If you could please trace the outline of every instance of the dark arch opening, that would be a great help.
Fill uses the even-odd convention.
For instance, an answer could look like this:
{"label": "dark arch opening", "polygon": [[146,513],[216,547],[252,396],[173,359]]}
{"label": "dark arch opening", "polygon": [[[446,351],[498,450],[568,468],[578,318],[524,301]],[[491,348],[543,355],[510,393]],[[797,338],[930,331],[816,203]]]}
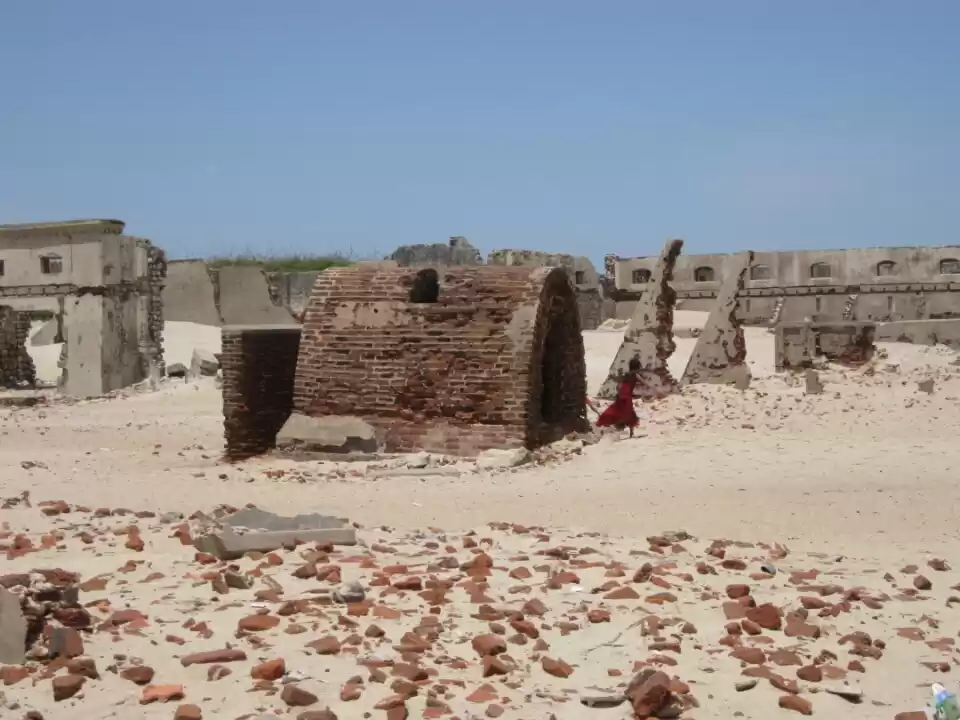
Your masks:
{"label": "dark arch opening", "polygon": [[537,325],[540,344],[534,356],[534,384],[529,415],[531,423],[527,442],[531,447],[555,441],[574,431],[581,431],[587,426],[585,405],[586,393],[586,378],[583,342],[575,296],[564,273],[558,271],[548,276],[541,294]]}
{"label": "dark arch opening", "polygon": [[[541,363],[540,383],[541,387],[540,400],[540,413],[542,421],[546,423],[555,423],[563,416],[563,404],[562,400],[564,348],[565,335],[561,322],[550,321],[556,313],[556,309],[551,309],[548,320],[549,324],[544,342]],[[556,303],[560,298],[551,298],[551,303]]]}
{"label": "dark arch opening", "polygon": [[418,272],[414,279],[409,295],[409,299],[411,303],[437,303],[440,289],[439,278],[437,271],[431,268],[427,268]]}

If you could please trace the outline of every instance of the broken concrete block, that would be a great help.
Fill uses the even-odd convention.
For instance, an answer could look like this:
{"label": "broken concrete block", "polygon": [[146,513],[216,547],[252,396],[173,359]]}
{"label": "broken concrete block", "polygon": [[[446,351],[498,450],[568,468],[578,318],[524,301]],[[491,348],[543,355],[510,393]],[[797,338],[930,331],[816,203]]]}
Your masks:
{"label": "broken concrete block", "polygon": [[816,370],[811,369],[807,369],[805,373],[805,394],[821,394],[823,391],[823,386],[819,379],[819,375]]}
{"label": "broken concrete block", "polygon": [[188,370],[182,363],[172,363],[166,366],[166,373],[168,377],[186,378]]}
{"label": "broken concrete block", "polygon": [[918,382],[918,390],[925,393],[932,394],[934,391],[934,380],[929,378]]}
{"label": "broken concrete block", "polygon": [[348,416],[327,416],[313,417],[294,413],[288,419],[278,434],[276,440],[276,447],[281,450],[290,451],[336,453],[364,452],[376,453],[379,447],[374,427],[358,417]]}
{"label": "broken concrete block", "polygon": [[689,359],[681,383],[685,385],[700,383],[732,384],[745,389],[750,383],[750,371],[746,361],[747,349],[742,325],[737,317],[738,297],[744,288],[747,273],[753,261],[753,251],[746,251],[734,257],[719,292],[716,303]]}
{"label": "broken concrete block", "polygon": [[676,299],[676,293],[670,284],[676,262],[682,250],[683,240],[675,239],[667,242],[657,262],[644,292],[637,304],[622,343],[609,369],[608,376],[597,394],[599,398],[612,399],[616,396],[620,379],[627,369],[631,360],[635,358],[639,360],[641,367],[639,374],[641,381],[636,388],[635,396],[659,397],[674,392],[678,389],[678,384],[671,374],[667,362],[676,348],[673,333],[673,322]]}
{"label": "broken concrete block", "polygon": [[476,459],[477,468],[490,469],[495,469],[516,467],[526,463],[530,460],[530,454],[528,450],[524,448],[518,448],[514,449],[489,449],[479,454]]}
{"label": "broken concrete block", "polygon": [[190,372],[194,377],[207,376],[215,376],[219,368],[219,362],[214,354],[208,351],[200,349],[195,349],[192,356]]}
{"label": "broken concrete block", "polygon": [[406,467],[411,468],[426,468],[430,463],[431,457],[429,453],[421,452],[410,456],[406,461]]}
{"label": "broken concrete block", "polygon": [[332,543],[336,545],[353,545],[357,542],[355,529],[344,519],[317,514],[301,515],[285,517],[254,508],[246,508],[219,520],[220,529],[197,536],[193,545],[201,551],[222,559],[236,559],[251,551],[268,552],[300,543]]}
{"label": "broken concrete block", "polygon": [[6,589],[0,587],[0,664],[18,665],[23,663],[26,649],[27,623],[22,611],[19,597]]}

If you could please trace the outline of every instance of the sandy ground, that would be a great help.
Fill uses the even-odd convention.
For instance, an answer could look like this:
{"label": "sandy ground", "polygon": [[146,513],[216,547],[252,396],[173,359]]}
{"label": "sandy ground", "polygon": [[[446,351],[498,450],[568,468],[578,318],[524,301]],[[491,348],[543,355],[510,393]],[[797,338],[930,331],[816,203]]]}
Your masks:
{"label": "sandy ground", "polygon": [[[261,460],[223,465],[219,391],[211,380],[172,384],[157,392],[99,401],[0,411],[0,498],[30,491],[34,506],[0,510],[10,544],[23,532],[42,550],[8,554],[7,573],[57,566],[88,578],[109,575],[104,589],[82,593],[99,631],[84,633],[85,653],[95,659],[101,678],[87,680],[77,696],[57,703],[36,662],[33,677],[3,688],[10,718],[36,707],[45,717],[172,717],[180,703],[196,703],[208,718],[237,718],[277,710],[284,718],[329,706],[339,718],[403,716],[377,704],[398,691],[390,664],[413,658],[430,671],[406,705],[412,717],[431,716],[441,704],[458,717],[548,718],[633,717],[628,703],[616,709],[585,708],[579,698],[620,692],[639,667],[654,667],[690,685],[672,687],[682,701],[700,703],[681,718],[791,717],[779,699],[797,691],[819,717],[883,718],[924,705],[930,681],[953,682],[935,663],[957,666],[953,642],[960,630],[953,590],[960,565],[958,462],[960,458],[960,369],[948,349],[886,345],[871,373],[831,368],[821,372],[825,393],[805,396],[801,380],[772,373],[772,335],[751,328],[747,345],[755,382],[747,392],[698,385],[661,402],[639,405],[643,437],[631,440],[610,436],[591,446],[567,448],[565,459],[482,473],[469,464],[448,466],[459,474],[409,473],[403,459],[372,465]],[[239,573],[253,573],[254,587],[218,595],[205,574],[225,567],[202,565],[157,517],[94,516],[75,507],[127,509],[152,513],[209,511],[220,504],[252,504],[281,513],[322,512],[347,517],[363,525],[360,547],[322,557],[283,551],[279,566],[248,558],[238,562]],[[294,578],[290,570],[304,564],[339,565],[342,581],[360,580],[367,586],[368,616],[352,615],[306,600],[267,631],[238,630],[238,621],[260,611],[280,619],[278,598],[256,601],[271,575],[284,587],[283,600],[318,599],[312,591],[338,583]],[[183,685],[186,700],[140,706],[141,688],[119,675],[137,657],[157,671],[154,682]],[[217,351],[217,329],[171,323],[167,329],[168,362],[188,362],[194,345]],[[206,667],[182,667],[180,656],[229,645],[247,653],[226,679],[209,681]],[[585,332],[590,387],[597,388],[620,341],[618,332]],[[744,624],[726,594],[730,584],[749,584],[750,595],[739,603],[775,606],[749,615],[772,626],[771,612],[781,618],[782,630]],[[483,661],[470,639],[503,630],[504,662]],[[283,656],[288,675],[254,690],[253,664]],[[788,555],[757,545],[726,548],[745,563],[723,565],[713,539],[784,545]],[[518,641],[509,613],[522,613],[549,647]],[[319,698],[308,708],[291,708],[279,689],[295,682]],[[865,701],[855,705],[819,690],[845,681],[862,688]],[[645,538],[681,528],[695,537],[656,552]],[[449,605],[421,595],[395,576],[415,576],[425,588],[449,587]],[[305,644],[332,634],[346,646],[335,655],[317,655]],[[108,619],[126,606],[148,618],[124,629]],[[357,674],[365,681],[359,700],[341,700],[342,685]],[[680,339],[671,367],[680,374],[696,340]],[[406,631],[430,638],[431,648],[412,654],[402,639]],[[72,512],[47,516],[35,505],[42,500],[66,501]],[[545,671],[543,657],[571,664],[573,672],[563,679]],[[480,548],[493,559],[489,579],[470,568]],[[815,682],[797,676],[797,669],[815,664],[834,679]],[[130,524],[140,526],[145,552],[125,548]],[[806,612],[814,630],[784,631]],[[533,598],[549,607],[542,618],[522,607]],[[209,625],[210,638],[183,626],[189,619]],[[759,674],[759,686],[738,693],[735,685]],[[772,578],[756,575],[767,560],[780,571]],[[934,394],[919,393],[917,381],[934,378]],[[387,632],[383,639],[365,634],[373,622]],[[385,684],[367,665],[386,664]],[[406,565],[408,570],[385,575],[390,565]],[[654,572],[634,575],[648,561]]]}

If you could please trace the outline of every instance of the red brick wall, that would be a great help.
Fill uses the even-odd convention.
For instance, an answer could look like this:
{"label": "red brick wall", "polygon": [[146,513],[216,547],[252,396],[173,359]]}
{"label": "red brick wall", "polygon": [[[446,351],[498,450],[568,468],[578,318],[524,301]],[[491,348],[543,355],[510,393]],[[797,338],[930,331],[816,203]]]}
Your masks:
{"label": "red brick wall", "polygon": [[[387,451],[429,450],[467,456],[491,447],[534,446],[584,426],[585,368],[575,295],[565,271],[559,269],[480,266],[440,269],[440,294],[437,303],[410,303],[408,294],[418,271],[413,268],[381,268],[364,266],[330,269],[318,277],[305,317],[295,388],[295,411],[311,416],[357,415],[377,428]],[[555,328],[550,346],[555,348],[545,377],[557,409],[551,422],[545,422],[540,411],[543,381],[543,350],[550,326]]]}
{"label": "red brick wall", "polygon": [[271,326],[226,326],[221,329],[222,349],[220,354],[226,457],[233,460],[243,459],[266,452],[274,447],[277,434],[290,415],[293,407],[293,385],[300,343],[301,329],[296,326],[285,327]]}
{"label": "red brick wall", "polygon": [[31,321],[28,312],[19,312],[6,306],[0,306],[0,388],[17,385],[23,381],[33,385],[35,381],[35,368],[31,357],[26,349],[26,344],[31,328]]}

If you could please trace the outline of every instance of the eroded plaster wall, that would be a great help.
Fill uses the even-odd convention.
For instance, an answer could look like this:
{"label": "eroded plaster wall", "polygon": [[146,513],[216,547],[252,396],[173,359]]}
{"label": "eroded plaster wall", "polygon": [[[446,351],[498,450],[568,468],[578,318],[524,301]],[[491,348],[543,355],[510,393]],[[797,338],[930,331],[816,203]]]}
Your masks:
{"label": "eroded plaster wall", "polygon": [[[762,323],[772,320],[778,306],[782,306],[781,320],[800,321],[808,318],[819,321],[843,319],[850,299],[854,295],[850,320],[869,321],[928,319],[960,317],[960,262],[960,246],[877,248],[829,251],[757,252],[742,295],[738,316],[743,322]],[[709,309],[724,279],[731,271],[732,256],[723,254],[696,254],[681,257],[678,261],[674,285],[683,309]],[[655,261],[653,257],[623,258],[608,255],[604,264],[613,279],[613,296],[619,302],[634,302],[643,291]]]}

